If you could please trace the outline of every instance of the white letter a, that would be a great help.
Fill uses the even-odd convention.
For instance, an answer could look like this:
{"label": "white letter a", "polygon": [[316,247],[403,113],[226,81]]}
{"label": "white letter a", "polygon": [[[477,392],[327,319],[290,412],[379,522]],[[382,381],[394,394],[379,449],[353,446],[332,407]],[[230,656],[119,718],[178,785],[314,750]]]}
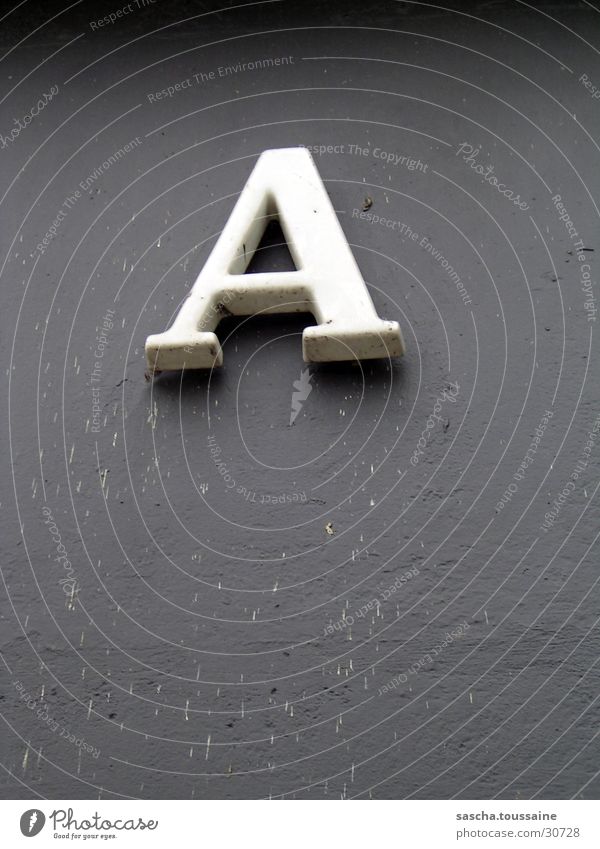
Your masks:
{"label": "white letter a", "polygon": [[[149,336],[146,341],[146,358],[151,372],[189,368],[210,368],[223,364],[222,350],[214,330],[224,315],[233,314],[312,312],[319,324],[303,329],[303,357],[306,362],[333,361],[401,356],[405,351],[398,323],[379,318],[310,153],[304,148],[266,150],[260,156],[213,250],[171,327],[163,333]],[[271,219],[278,219],[297,270],[284,272],[244,274],[261,239],[267,224]]]}

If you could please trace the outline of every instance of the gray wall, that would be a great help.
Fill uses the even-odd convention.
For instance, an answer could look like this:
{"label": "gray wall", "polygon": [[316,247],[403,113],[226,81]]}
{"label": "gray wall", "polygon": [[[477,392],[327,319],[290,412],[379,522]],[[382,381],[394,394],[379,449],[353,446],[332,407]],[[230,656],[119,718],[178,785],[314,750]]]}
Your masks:
{"label": "gray wall", "polygon": [[[103,798],[450,798],[598,798],[597,634],[599,405],[597,303],[599,12],[585,3],[331,3],[276,2],[212,13],[219,4],[157,4],[134,10],[101,27],[98,20],[116,8],[84,2],[46,23],[61,5],[27,3],[2,23],[3,75],[1,338],[6,419],[2,473],[1,792],[4,797]],[[402,361],[310,366],[302,381],[311,389],[290,426],[294,385],[302,374],[301,332],[312,316],[223,321],[224,367],[217,373],[167,374],[144,380],[144,339],[166,328],[201,268],[261,150],[300,144],[327,148],[314,157],[380,316],[400,321],[408,349]],[[272,232],[253,269],[286,268],[285,252]],[[53,94],[26,126],[23,120],[44,94]],[[371,220],[359,217],[369,197]]]}

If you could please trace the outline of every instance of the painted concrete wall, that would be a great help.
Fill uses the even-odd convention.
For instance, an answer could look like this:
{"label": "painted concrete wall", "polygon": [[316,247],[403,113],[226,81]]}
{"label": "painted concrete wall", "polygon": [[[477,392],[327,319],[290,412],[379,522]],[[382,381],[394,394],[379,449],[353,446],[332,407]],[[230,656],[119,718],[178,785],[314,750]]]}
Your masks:
{"label": "painted concrete wall", "polygon": [[[597,306],[599,20],[591,4],[427,3],[262,3],[216,12],[217,4],[139,4],[110,22],[116,6],[84,3],[46,23],[61,7],[22,8],[1,24],[4,61],[1,165],[4,429],[2,517],[2,793],[5,797],[104,798],[383,798],[598,797],[598,465],[600,454]],[[226,359],[222,371],[144,378],[143,340],[167,327],[205,261],[258,155],[265,147],[309,145],[380,316],[400,321],[408,351],[401,361],[305,367],[300,336],[311,316],[223,321],[219,331]],[[250,270],[288,268],[276,232]]]}

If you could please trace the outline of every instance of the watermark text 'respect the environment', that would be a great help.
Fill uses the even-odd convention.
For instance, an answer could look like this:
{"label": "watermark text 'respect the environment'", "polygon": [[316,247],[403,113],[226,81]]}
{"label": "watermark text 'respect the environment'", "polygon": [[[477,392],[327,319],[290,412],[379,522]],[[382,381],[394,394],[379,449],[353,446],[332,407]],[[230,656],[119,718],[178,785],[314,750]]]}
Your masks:
{"label": "watermark text 'respect the environment'", "polygon": [[122,147],[114,151],[99,165],[83,179],[79,183],[77,189],[65,197],[45,235],[36,246],[36,251],[40,256],[44,255],[49,246],[57,236],[65,219],[83,196],[85,192],[89,192],[101,176],[126,155],[142,144],[142,139],[138,136],[131,140]]}
{"label": "watermark text 'respect the environment'", "polygon": [[271,69],[294,64],[295,60],[293,56],[285,56],[281,57],[267,57],[248,62],[240,62],[229,65],[223,65],[207,71],[194,73],[190,76],[173,83],[158,91],[151,92],[146,95],[148,102],[154,103],[171,98],[185,90],[211,83],[217,80],[243,73]]}
{"label": "watermark text 'respect the environment'", "polygon": [[464,305],[468,306],[472,304],[472,299],[461,277],[440,249],[435,246],[427,235],[422,235],[406,222],[387,217],[371,211],[354,208],[351,217],[375,225],[381,226],[398,233],[402,239],[414,243],[432,258],[444,271],[450,280],[454,283]]}

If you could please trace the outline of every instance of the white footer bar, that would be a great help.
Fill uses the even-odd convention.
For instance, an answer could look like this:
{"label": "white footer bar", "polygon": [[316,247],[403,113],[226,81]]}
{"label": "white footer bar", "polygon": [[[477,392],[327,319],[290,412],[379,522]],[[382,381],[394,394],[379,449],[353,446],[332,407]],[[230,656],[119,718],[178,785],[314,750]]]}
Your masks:
{"label": "white footer bar", "polygon": [[318,847],[363,847],[370,849],[393,847],[471,847],[563,847],[567,849],[596,849],[600,846],[600,803],[596,801],[372,801],[370,805],[356,801],[274,801],[111,801],[48,801],[33,799],[22,801],[0,801],[0,818],[3,847],[19,846],[34,838],[33,846],[77,844],[82,845],[209,847],[282,847],[286,849],[306,849],[307,845]]}

